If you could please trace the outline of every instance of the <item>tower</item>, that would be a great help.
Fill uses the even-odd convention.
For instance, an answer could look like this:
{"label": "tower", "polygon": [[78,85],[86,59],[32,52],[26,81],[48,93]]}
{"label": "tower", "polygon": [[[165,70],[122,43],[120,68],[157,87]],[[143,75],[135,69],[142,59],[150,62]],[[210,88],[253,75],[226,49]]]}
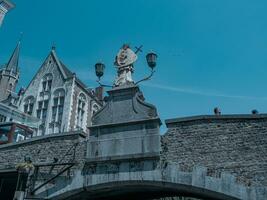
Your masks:
{"label": "tower", "polygon": [[1,28],[2,23],[7,12],[13,8],[14,8],[14,4],[9,1],[10,0],[0,0],[0,26]]}
{"label": "tower", "polygon": [[8,98],[11,93],[15,91],[17,83],[19,79],[19,69],[18,65],[19,59],[20,45],[20,41],[19,41],[14,51],[7,64],[4,65],[3,68],[0,69],[0,102]]}

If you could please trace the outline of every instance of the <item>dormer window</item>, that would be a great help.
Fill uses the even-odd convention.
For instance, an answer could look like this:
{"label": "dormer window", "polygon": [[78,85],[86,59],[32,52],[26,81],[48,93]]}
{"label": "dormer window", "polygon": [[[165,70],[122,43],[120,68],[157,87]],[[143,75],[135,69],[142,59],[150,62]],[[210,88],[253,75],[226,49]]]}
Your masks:
{"label": "dormer window", "polygon": [[42,92],[46,92],[51,91],[52,85],[52,80],[53,78],[51,74],[46,74],[48,75],[45,75],[42,81]]}

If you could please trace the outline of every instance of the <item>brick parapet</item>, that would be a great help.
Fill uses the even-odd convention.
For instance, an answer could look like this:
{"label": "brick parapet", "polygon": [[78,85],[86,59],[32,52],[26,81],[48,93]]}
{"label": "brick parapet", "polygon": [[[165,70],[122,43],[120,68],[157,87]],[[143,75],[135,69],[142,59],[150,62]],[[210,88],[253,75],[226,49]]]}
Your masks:
{"label": "brick parapet", "polygon": [[227,172],[236,176],[238,181],[247,185],[256,185],[267,186],[267,114],[260,115],[242,115],[200,116],[167,120],[166,123],[168,130],[166,134],[162,136],[162,146],[161,159],[165,161],[174,162],[180,165],[183,170],[191,171],[194,165],[206,166],[208,169],[208,174],[217,177],[223,172]]}

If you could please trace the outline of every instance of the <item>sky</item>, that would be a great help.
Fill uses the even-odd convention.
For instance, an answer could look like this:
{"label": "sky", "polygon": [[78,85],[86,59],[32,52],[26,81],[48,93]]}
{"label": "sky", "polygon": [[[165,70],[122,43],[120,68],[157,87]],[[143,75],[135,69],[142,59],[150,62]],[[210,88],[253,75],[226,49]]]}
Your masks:
{"label": "sky", "polygon": [[267,0],[261,0],[134,0],[38,0],[12,0],[16,5],[15,9],[8,13],[0,30],[0,64],[6,63],[20,36],[21,31],[23,35],[20,63],[21,76],[19,86],[26,87],[50,51],[52,45],[55,45],[58,56],[79,78],[89,86],[93,88],[97,86],[94,70],[94,64],[99,61],[105,63],[106,67],[103,83],[111,84],[115,78],[116,72],[113,62],[116,55],[123,43],[129,43],[132,48],[143,45],[143,52],[138,54],[138,59],[134,66],[135,68],[134,78],[136,82],[150,73],[149,68],[146,63],[145,56],[151,49],[159,55],[155,74],[152,80],[139,84],[147,102],[156,105],[162,121],[173,118],[200,115],[213,114],[213,107],[220,107],[223,114],[249,114],[252,109],[256,109],[261,113],[267,113],[267,11]]}

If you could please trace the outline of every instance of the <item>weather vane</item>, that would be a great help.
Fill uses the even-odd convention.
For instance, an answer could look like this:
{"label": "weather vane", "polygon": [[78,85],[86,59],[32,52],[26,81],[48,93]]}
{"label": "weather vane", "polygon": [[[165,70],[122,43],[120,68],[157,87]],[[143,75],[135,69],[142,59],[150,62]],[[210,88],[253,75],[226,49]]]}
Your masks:
{"label": "weather vane", "polygon": [[112,86],[102,84],[100,81],[101,78],[104,74],[105,65],[103,63],[99,62],[95,65],[96,76],[98,77],[98,81],[97,81],[101,86],[108,87],[116,87],[128,85],[136,85],[141,82],[144,81],[149,80],[153,75],[155,71],[154,69],[156,66],[157,54],[156,54],[152,52],[148,53],[146,56],[147,63],[151,70],[151,71],[150,75],[135,83],[132,78],[132,75],[134,71],[134,64],[138,58],[137,53],[142,52],[142,50],[143,44],[139,47],[134,47],[136,48],[135,52],[132,50],[128,44],[124,44],[119,51],[115,58],[114,65],[116,66],[117,72],[117,76]]}

